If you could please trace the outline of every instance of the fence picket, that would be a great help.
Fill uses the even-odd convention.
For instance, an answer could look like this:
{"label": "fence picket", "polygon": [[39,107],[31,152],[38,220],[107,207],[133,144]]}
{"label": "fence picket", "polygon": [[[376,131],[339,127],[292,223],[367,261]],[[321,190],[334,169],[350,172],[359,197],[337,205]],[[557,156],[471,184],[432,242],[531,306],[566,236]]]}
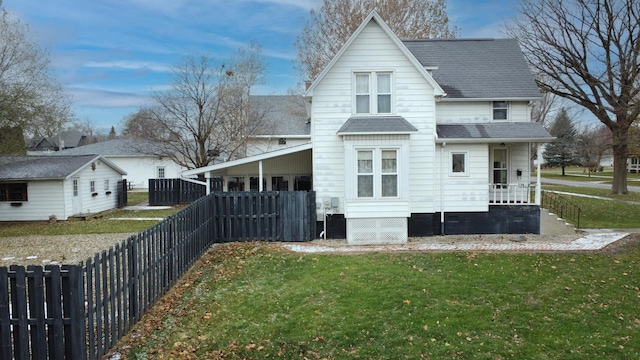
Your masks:
{"label": "fence picket", "polygon": [[[0,268],[0,359],[44,358],[55,359],[100,359],[178,279],[213,243],[236,241],[302,241],[311,239],[315,234],[315,194],[296,192],[216,192],[207,197],[196,200],[189,206],[150,228],[88,259],[81,265],[47,265],[44,269],[40,266]],[[180,197],[188,199],[199,184],[181,184]],[[172,199],[160,192],[154,197],[163,201]],[[167,182],[159,182],[158,188],[176,189],[165,186]]]}

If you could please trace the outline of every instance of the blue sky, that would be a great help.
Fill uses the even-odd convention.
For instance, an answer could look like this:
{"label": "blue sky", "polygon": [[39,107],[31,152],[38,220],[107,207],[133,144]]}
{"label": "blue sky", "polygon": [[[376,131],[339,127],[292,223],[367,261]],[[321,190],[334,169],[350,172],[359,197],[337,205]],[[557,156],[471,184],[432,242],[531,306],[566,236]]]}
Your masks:
{"label": "blue sky", "polygon": [[[3,0],[3,7],[29,25],[37,43],[48,48],[53,67],[63,88],[73,99],[72,107],[79,121],[89,120],[96,128],[108,130],[112,125],[118,127],[122,118],[148,103],[150,94],[155,90],[166,89],[170,82],[169,69],[184,56],[206,54],[222,61],[239,48],[255,41],[263,46],[263,54],[268,65],[267,83],[256,88],[253,94],[283,94],[299,82],[292,61],[295,56],[294,42],[307,19],[310,9],[319,6],[321,0],[51,0],[44,1],[26,0]],[[504,37],[501,25],[512,17],[512,0],[447,0],[447,7],[451,22],[460,29],[460,38]]]}

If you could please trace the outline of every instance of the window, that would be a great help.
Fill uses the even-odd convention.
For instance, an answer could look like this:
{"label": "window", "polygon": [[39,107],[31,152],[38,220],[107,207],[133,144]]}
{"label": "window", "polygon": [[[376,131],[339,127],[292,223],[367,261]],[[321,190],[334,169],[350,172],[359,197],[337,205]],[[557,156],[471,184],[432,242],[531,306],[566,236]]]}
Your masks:
{"label": "window", "polygon": [[311,191],[312,189],[312,180],[311,176],[295,176],[294,179],[294,191]]}
{"label": "window", "polygon": [[157,170],[157,178],[160,179],[164,179],[165,177],[165,167],[158,167]]}
{"label": "window", "polygon": [[27,190],[27,183],[4,183],[0,185],[0,201],[10,202],[9,201],[15,202],[24,201],[28,201]]}
{"label": "window", "polygon": [[493,120],[507,120],[508,118],[508,102],[504,101],[494,101],[493,104]]}
{"label": "window", "polygon": [[107,179],[108,180],[104,180],[104,190],[109,190],[109,180]]}
{"label": "window", "polygon": [[370,150],[357,150],[357,185],[357,198],[365,198],[398,197],[398,152],[394,149],[374,149]]}
{"label": "window", "polygon": [[270,179],[272,179],[272,191],[288,191],[288,183],[289,185],[288,177],[284,176],[274,176]]}
{"label": "window", "polygon": [[451,155],[451,174],[454,175],[465,175],[466,173],[466,153],[464,152],[452,152]]}
{"label": "window", "polygon": [[244,185],[245,181],[244,177],[229,177],[227,187],[228,191],[244,191]]}
{"label": "window", "polygon": [[[259,185],[259,177],[250,177],[250,191],[258,191],[260,190]],[[266,190],[266,179],[263,178],[262,181],[262,189],[263,191]]]}
{"label": "window", "polygon": [[369,73],[355,73],[355,113],[360,114],[389,114],[393,111],[391,110],[392,96],[392,78],[390,72],[373,72]]}
{"label": "window", "polygon": [[73,179],[73,196],[78,196],[79,187],[79,183],[78,179]]}
{"label": "window", "polygon": [[507,148],[496,148],[493,150],[492,179],[492,183],[506,185],[508,182],[508,153]]}
{"label": "window", "polygon": [[95,180],[91,180],[90,183],[90,192],[92,193],[96,192]]}

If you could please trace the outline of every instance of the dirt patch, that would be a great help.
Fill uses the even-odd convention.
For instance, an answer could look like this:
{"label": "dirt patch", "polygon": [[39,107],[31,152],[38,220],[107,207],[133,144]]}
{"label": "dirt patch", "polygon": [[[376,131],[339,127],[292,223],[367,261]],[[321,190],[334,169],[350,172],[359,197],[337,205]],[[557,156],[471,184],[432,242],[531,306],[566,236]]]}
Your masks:
{"label": "dirt patch", "polygon": [[76,264],[83,262],[97,253],[109,248],[133,235],[133,233],[119,233],[117,234],[90,234],[72,235],[42,236],[0,237],[0,266],[21,265]]}
{"label": "dirt patch", "polygon": [[620,240],[613,243],[600,250],[600,252],[613,255],[625,253],[635,249],[640,248],[640,234],[636,233],[633,233]]}

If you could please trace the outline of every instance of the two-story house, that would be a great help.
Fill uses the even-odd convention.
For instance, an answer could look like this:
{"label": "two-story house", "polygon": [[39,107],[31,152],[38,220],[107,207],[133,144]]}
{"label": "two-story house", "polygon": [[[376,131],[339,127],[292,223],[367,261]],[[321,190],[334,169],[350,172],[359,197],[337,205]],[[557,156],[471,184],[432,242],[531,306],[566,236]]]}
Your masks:
{"label": "two-story house", "polygon": [[383,243],[406,242],[408,237],[439,234],[490,233],[539,233],[540,209],[531,198],[536,186],[530,186],[531,144],[547,142],[553,139],[540,124],[532,123],[530,117],[530,103],[541,96],[515,39],[400,40],[374,11],[365,20],[328,65],[308,88],[304,96],[310,117],[310,143],[190,171],[186,175],[222,176],[229,185],[241,175],[247,184],[242,190],[276,190],[274,179],[287,179],[287,190],[297,190],[296,179],[307,176],[318,200],[318,217],[326,237],[346,237],[349,243]]}

